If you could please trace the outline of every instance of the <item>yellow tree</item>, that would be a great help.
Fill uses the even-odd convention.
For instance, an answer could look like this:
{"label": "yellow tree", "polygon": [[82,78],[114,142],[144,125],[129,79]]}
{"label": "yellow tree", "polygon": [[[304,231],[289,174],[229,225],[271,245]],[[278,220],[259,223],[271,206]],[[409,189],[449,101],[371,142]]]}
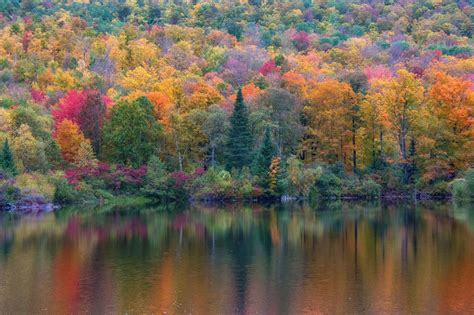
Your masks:
{"label": "yellow tree", "polygon": [[406,162],[408,157],[408,145],[407,140],[408,136],[414,136],[413,132],[416,128],[417,118],[422,109],[424,94],[424,89],[422,84],[418,78],[413,74],[404,69],[397,72],[397,76],[393,79],[385,82],[380,91],[381,109],[382,110],[380,118],[390,129],[398,143],[399,158],[402,162]]}
{"label": "yellow tree", "polygon": [[356,96],[350,85],[333,79],[326,79],[326,80],[311,83],[306,90],[305,97],[304,113],[307,120],[306,125],[302,148],[304,159],[309,162],[317,159],[331,163],[340,162],[348,168],[350,167],[350,161],[349,157],[352,150],[351,135],[351,112],[356,100]]}

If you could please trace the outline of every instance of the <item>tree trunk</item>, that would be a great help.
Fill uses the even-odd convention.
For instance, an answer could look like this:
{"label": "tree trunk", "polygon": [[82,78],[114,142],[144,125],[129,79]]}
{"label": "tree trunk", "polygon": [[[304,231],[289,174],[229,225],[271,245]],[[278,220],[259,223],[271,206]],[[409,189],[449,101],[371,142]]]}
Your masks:
{"label": "tree trunk", "polygon": [[353,163],[353,173],[356,173],[357,169],[357,158],[356,139],[356,128],[355,119],[356,118],[352,117],[352,137]]}

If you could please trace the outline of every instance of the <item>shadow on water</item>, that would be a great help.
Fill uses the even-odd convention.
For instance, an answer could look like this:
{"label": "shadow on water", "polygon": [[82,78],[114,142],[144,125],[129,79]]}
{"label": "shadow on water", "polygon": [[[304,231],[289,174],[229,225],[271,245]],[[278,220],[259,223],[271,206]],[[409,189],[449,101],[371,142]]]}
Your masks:
{"label": "shadow on water", "polygon": [[373,313],[425,312],[430,313],[474,313],[474,206],[467,204],[463,205],[437,202],[409,203],[326,202],[315,204],[298,203],[278,204],[205,204],[148,206],[70,207],[51,213],[23,216],[11,213],[0,215],[0,313],[36,313],[40,311],[58,313],[158,313],[237,314],[250,313],[281,314],[366,312]]}

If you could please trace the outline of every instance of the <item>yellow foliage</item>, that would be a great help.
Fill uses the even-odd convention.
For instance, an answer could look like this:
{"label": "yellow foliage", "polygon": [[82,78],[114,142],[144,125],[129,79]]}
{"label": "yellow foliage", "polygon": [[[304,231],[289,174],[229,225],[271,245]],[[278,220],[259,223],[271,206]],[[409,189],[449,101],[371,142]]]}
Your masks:
{"label": "yellow foliage", "polygon": [[32,172],[30,173],[24,173],[16,176],[15,181],[15,185],[23,191],[27,192],[27,191],[35,193],[42,195],[51,201],[53,199],[55,192],[55,186],[49,180],[47,176],[37,172]]}

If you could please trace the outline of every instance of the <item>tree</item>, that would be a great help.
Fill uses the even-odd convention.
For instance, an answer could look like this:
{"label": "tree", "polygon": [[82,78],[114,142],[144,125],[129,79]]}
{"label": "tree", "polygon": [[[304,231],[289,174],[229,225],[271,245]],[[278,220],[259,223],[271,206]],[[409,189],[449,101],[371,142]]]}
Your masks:
{"label": "tree", "polygon": [[[434,164],[445,163],[446,176],[454,176],[457,171],[466,169],[474,163],[474,93],[472,89],[472,82],[461,78],[452,76],[442,73],[435,74],[435,81],[428,92],[429,101],[428,104],[433,117],[432,122],[428,131],[433,142],[428,147],[431,159],[426,161],[428,168],[436,169]],[[432,176],[439,176],[439,172],[432,172]]]}
{"label": "tree", "polygon": [[10,175],[16,176],[17,172],[17,171],[15,163],[12,152],[11,152],[8,140],[5,140],[4,143],[1,153],[0,160],[0,166],[3,171]]}
{"label": "tree", "polygon": [[237,98],[234,106],[234,110],[230,118],[230,129],[228,133],[227,144],[227,168],[235,168],[239,169],[250,164],[252,155],[253,143],[253,136],[251,132],[247,107],[244,102],[241,89],[238,89]]}
{"label": "tree", "polygon": [[52,114],[56,128],[58,127],[62,120],[67,119],[75,123],[78,123],[79,116],[80,112],[85,100],[85,94],[80,91],[71,90],[54,106],[52,110]]}
{"label": "tree", "polygon": [[70,120],[65,118],[59,125],[57,129],[55,137],[58,144],[60,148],[63,159],[74,164],[78,159],[79,152],[84,145],[90,146],[90,140],[85,138],[78,125]]}
{"label": "tree", "polygon": [[413,131],[417,118],[421,112],[421,108],[424,89],[420,81],[416,78],[414,74],[410,73],[406,70],[398,70],[396,78],[387,82],[380,92],[383,100],[382,105],[385,116],[389,125],[397,140],[398,144],[399,154],[401,161],[407,161],[408,155],[407,138]]}
{"label": "tree", "polygon": [[98,154],[101,146],[102,138],[102,128],[106,113],[107,109],[106,105],[102,97],[98,91],[87,91],[85,94],[85,98],[83,104],[80,109],[79,114],[78,120],[82,131],[87,138],[90,139],[92,147],[95,153]]}
{"label": "tree", "polygon": [[45,152],[45,146],[43,142],[36,139],[33,135],[29,126],[23,123],[14,133],[11,139],[12,146],[11,147],[14,156],[16,160],[16,165],[20,172],[42,171],[46,171],[49,167]]}
{"label": "tree", "polygon": [[254,174],[259,177],[259,181],[260,185],[264,188],[269,188],[269,182],[268,173],[272,160],[276,153],[275,147],[272,141],[271,136],[270,128],[268,126],[265,131],[264,138],[262,143],[254,160],[254,163],[252,169]]}
{"label": "tree", "polygon": [[280,156],[288,156],[294,153],[296,149],[303,132],[303,127],[300,120],[301,108],[298,103],[296,97],[291,94],[286,90],[273,88],[268,88],[257,100],[257,104],[262,107],[271,122],[276,146]]}
{"label": "tree", "polygon": [[272,160],[268,172],[268,193],[273,196],[279,196],[283,195],[286,189],[287,185],[285,170],[284,164],[280,157],[276,156]]}
{"label": "tree", "polygon": [[145,179],[145,184],[142,191],[145,195],[153,199],[158,200],[162,200],[167,198],[168,194],[168,181],[169,177],[166,171],[164,163],[154,154],[150,159],[147,165],[147,173]]}
{"label": "tree", "polygon": [[103,154],[105,158],[112,162],[120,163],[136,167],[145,164],[153,153],[157,150],[161,132],[161,126],[156,120],[153,114],[153,106],[147,98],[142,96],[131,102],[125,101],[119,103],[112,107],[109,117],[104,124],[103,135],[104,143],[103,150]]}
{"label": "tree", "polygon": [[356,96],[349,84],[331,79],[327,79],[319,82],[313,83],[307,88],[306,105],[304,109],[306,128],[302,145],[304,160],[308,162],[319,160],[330,163],[334,163],[339,162],[348,168],[352,167],[349,156],[352,149],[351,137],[352,133],[352,110],[356,100]]}
{"label": "tree", "polygon": [[77,153],[74,158],[73,164],[78,167],[83,167],[91,164],[97,162],[96,159],[93,149],[90,142],[89,141],[85,141],[81,143],[80,144]]}
{"label": "tree", "polygon": [[225,112],[221,108],[216,105],[211,105],[207,110],[207,115],[203,125],[203,130],[206,135],[208,139],[210,155],[211,162],[211,166],[215,166],[216,158],[216,152],[221,152],[223,147],[225,143],[225,132],[227,127],[225,122],[227,117]]}

